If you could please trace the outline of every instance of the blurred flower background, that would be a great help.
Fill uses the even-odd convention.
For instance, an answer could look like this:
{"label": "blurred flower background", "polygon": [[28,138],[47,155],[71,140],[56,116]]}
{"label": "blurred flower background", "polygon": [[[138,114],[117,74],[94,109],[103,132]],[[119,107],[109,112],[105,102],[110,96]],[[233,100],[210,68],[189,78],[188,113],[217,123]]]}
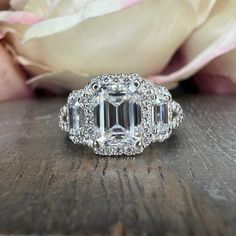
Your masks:
{"label": "blurred flower background", "polygon": [[93,0],[0,0],[0,101],[33,96],[35,88],[42,88],[55,94],[62,94],[69,90],[81,88],[94,76],[99,74],[116,73],[128,73],[135,72],[158,84],[163,84],[169,88],[175,88],[180,81],[191,78],[198,90],[205,93],[236,94],[236,0]]}

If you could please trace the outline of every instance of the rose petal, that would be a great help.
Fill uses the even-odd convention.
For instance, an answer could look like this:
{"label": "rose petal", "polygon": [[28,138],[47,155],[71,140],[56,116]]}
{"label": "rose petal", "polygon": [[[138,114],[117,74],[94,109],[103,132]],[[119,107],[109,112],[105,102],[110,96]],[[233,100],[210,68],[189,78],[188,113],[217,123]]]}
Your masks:
{"label": "rose petal", "polygon": [[213,61],[199,73],[199,75],[195,78],[198,88],[201,92],[208,93],[227,94],[231,94],[236,95],[236,69],[235,65],[236,57],[236,50],[221,56]]}
{"label": "rose petal", "polygon": [[[34,38],[39,38],[52,35],[61,32],[65,31],[74,27],[87,19],[95,17],[104,15],[115,12],[127,7],[127,2],[124,0],[110,0],[109,2],[105,0],[100,0],[92,1],[86,0],[78,5],[79,10],[72,12],[75,13],[65,16],[60,16],[63,14],[56,14],[52,9],[51,17],[53,16],[54,18],[49,19],[37,24],[37,25],[31,27],[26,33],[24,38],[24,42],[28,41]],[[55,8],[56,8],[58,12],[58,9],[63,9],[64,14],[67,8],[63,7],[66,5],[69,6],[69,11],[72,7],[72,9],[77,9],[76,6],[75,1],[69,1],[75,4],[67,4],[69,3],[64,1],[59,1]]]}
{"label": "rose petal", "polygon": [[[26,58],[28,62],[32,61],[34,65],[45,65],[49,68],[53,68],[53,72],[66,71],[70,71],[75,74],[82,75],[88,80],[95,75],[103,73],[137,72],[145,77],[153,74],[160,73],[166,66],[175,52],[189,36],[197,26],[205,22],[215,3],[215,0],[183,0],[185,1],[173,0],[160,1],[152,0],[146,0],[123,11],[123,7],[127,7],[131,2],[122,0],[108,2],[103,0],[95,1],[72,1],[52,0],[53,6],[51,5],[44,14],[49,17],[60,16],[52,19],[47,20],[30,27],[25,36],[26,43],[23,45],[16,40],[10,40],[17,52],[18,58]],[[43,13],[43,7],[38,11],[40,7],[33,8],[31,4],[31,12]],[[35,4],[44,1],[34,0]],[[176,80],[172,84],[176,84]]]}
{"label": "rose petal", "polygon": [[24,83],[25,78],[23,74],[17,65],[13,63],[13,61],[0,43],[0,96],[0,101],[1,101],[18,98],[28,97],[32,95],[31,91],[26,87],[25,82]]}
{"label": "rose petal", "polygon": [[229,77],[217,76],[218,75],[204,74],[202,73],[200,74],[194,78],[198,88],[200,92],[205,93],[231,95],[236,95],[236,84],[229,80]]}
{"label": "rose petal", "polygon": [[193,7],[196,13],[197,17],[197,23],[196,27],[197,27],[204,23],[207,19],[218,0],[188,0],[189,2]]}
{"label": "rose petal", "polygon": [[[53,0],[48,1],[42,0],[28,0],[27,3],[24,8],[25,11],[31,12],[42,17],[46,18],[50,15],[49,14],[53,7]],[[57,1],[58,3],[58,0]]]}
{"label": "rose petal", "polygon": [[225,54],[211,62],[210,64],[201,71],[202,74],[213,75],[214,75],[217,77],[222,77],[231,79],[236,85],[236,68],[235,64],[236,60],[236,50],[234,50],[229,53]]}
{"label": "rose petal", "polygon": [[129,7],[142,1],[144,0],[108,0],[110,1],[102,0],[98,0],[94,1],[88,0],[66,0],[68,1],[62,0],[53,0],[49,1],[41,0],[30,0],[26,7],[27,10],[32,12],[41,14],[46,15],[51,18],[74,14],[78,13],[85,14],[83,13],[88,14],[86,12],[92,11],[96,14],[97,11],[97,15],[102,15],[120,10]]}
{"label": "rose petal", "polygon": [[[172,0],[158,2],[148,0],[126,9],[112,14],[108,14],[100,17],[92,18],[64,32],[45,37],[42,36],[46,33],[38,29],[39,39],[33,39],[23,45],[13,42],[19,54],[33,61],[42,62],[57,71],[70,71],[76,74],[86,74],[90,77],[98,74],[107,73],[125,73],[136,72],[144,76],[157,73],[163,70],[176,50],[186,39],[195,27],[196,23],[195,13],[190,5],[182,0],[180,5],[178,0],[174,9]],[[47,32],[51,32],[54,27],[50,23],[47,27]],[[66,16],[63,21],[63,24],[67,24]],[[186,17],[190,19],[186,23]],[[170,14],[165,14],[168,10]],[[29,36],[35,37],[36,35]]]}
{"label": "rose petal", "polygon": [[[65,71],[61,71],[63,72],[52,73],[48,73],[42,74],[29,80],[27,83],[30,87],[34,89],[37,88],[44,88],[49,90],[55,93],[56,94],[64,94],[65,92],[82,88],[93,78],[88,76],[75,74],[71,72]],[[171,89],[175,88],[177,85],[177,83],[168,83],[170,84],[166,84],[166,88]]]}
{"label": "rose petal", "polygon": [[218,57],[222,55],[235,49],[236,47],[236,21],[227,31],[223,36],[218,39],[202,52],[188,64],[179,70],[169,75],[165,76],[160,76],[152,77],[151,79],[155,82],[160,84],[170,82],[172,82],[189,78],[213,60]]}
{"label": "rose petal", "polygon": [[[182,59],[182,63],[176,71],[166,76],[157,76],[152,78],[155,82],[159,83],[163,83],[167,82],[176,81],[189,78],[204,67],[217,58],[230,52],[236,48],[236,16],[235,12],[236,6],[236,1],[230,0],[226,2],[218,1],[214,7],[211,13],[210,17],[206,23],[200,27],[195,31],[184,45],[180,53]],[[184,66],[182,65],[187,64]]]}
{"label": "rose petal", "polygon": [[33,89],[38,88],[45,88],[50,90],[57,94],[61,94],[65,92],[65,91],[79,89],[85,86],[91,78],[89,78],[86,76],[74,74],[74,73],[66,71],[62,71],[62,72],[53,73],[49,73],[43,74],[33,78],[26,83],[31,86]]}
{"label": "rose petal", "polygon": [[16,10],[20,10],[20,11],[24,10],[24,8],[29,0],[8,0],[10,1],[10,5],[12,9]]}
{"label": "rose petal", "polygon": [[0,13],[0,21],[2,21],[11,24],[19,24],[28,25],[32,25],[41,21],[43,18],[34,14],[28,12],[20,11],[16,12],[10,11],[3,11],[1,12]]}

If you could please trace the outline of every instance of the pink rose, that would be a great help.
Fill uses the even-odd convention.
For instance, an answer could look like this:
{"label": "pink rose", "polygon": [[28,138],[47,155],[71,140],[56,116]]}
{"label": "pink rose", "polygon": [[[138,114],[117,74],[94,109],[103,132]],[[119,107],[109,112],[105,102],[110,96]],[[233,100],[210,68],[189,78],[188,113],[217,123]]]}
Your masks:
{"label": "pink rose", "polygon": [[27,84],[33,88],[38,87],[48,88],[58,93],[65,91],[82,87],[95,75],[103,73],[124,73],[135,72],[160,84],[164,84],[170,88],[175,87],[179,81],[195,76],[197,83],[202,90],[208,92],[219,92],[219,89],[205,89],[212,83],[222,83],[222,78],[226,78],[226,84],[230,84],[230,90],[224,89],[224,93],[235,93],[236,81],[235,75],[236,43],[236,1],[232,0],[225,1],[215,0],[110,0],[82,1],[70,0],[66,1],[60,0],[11,0],[11,10],[0,12],[0,30],[5,48],[19,65],[27,72],[28,80]]}
{"label": "pink rose", "polygon": [[0,100],[7,100],[11,99],[27,97],[32,95],[32,93],[26,85],[25,82],[25,76],[19,67],[14,61],[14,60],[0,43]]}

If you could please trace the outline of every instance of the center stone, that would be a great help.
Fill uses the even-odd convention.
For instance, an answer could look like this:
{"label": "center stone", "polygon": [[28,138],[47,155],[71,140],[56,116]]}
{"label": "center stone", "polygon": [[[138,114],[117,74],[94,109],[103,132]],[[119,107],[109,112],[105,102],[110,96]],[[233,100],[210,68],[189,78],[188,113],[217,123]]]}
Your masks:
{"label": "center stone", "polygon": [[98,94],[97,99],[98,103],[94,110],[95,124],[98,129],[99,135],[97,142],[101,145],[112,145],[120,147],[123,147],[127,145],[133,145],[140,140],[140,131],[138,130],[138,126],[141,122],[141,107],[134,100],[134,88],[118,86],[116,87],[111,87],[107,86],[106,88],[101,88]]}

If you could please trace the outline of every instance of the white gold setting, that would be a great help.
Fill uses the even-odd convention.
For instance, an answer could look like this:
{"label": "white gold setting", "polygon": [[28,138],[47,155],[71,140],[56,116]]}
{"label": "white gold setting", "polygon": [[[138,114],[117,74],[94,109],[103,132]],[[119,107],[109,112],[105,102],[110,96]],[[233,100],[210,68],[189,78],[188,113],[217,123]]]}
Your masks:
{"label": "white gold setting", "polygon": [[161,86],[156,86],[145,80],[136,74],[116,74],[114,75],[101,75],[95,78],[83,89],[73,91],[69,96],[66,105],[61,108],[59,116],[59,125],[61,129],[69,133],[69,138],[75,143],[87,145],[93,149],[96,154],[109,156],[114,155],[134,155],[142,152],[147,146],[153,142],[161,142],[168,138],[172,133],[172,129],[178,127],[181,123],[183,119],[183,112],[181,106],[172,99],[171,95],[167,89]]}

